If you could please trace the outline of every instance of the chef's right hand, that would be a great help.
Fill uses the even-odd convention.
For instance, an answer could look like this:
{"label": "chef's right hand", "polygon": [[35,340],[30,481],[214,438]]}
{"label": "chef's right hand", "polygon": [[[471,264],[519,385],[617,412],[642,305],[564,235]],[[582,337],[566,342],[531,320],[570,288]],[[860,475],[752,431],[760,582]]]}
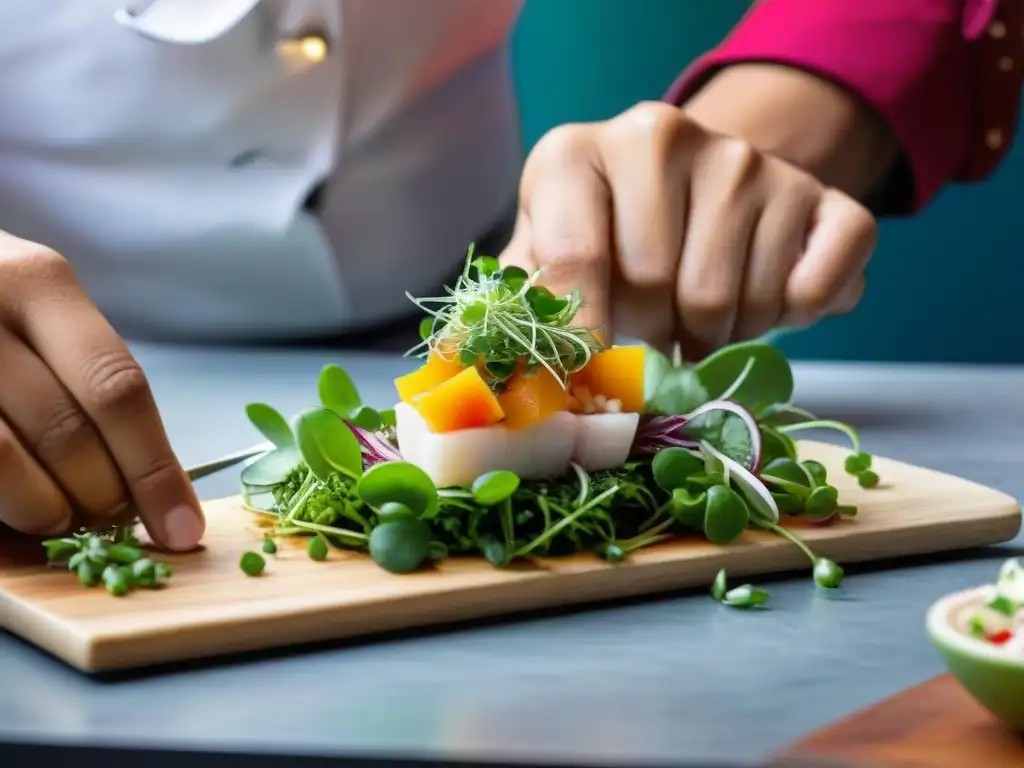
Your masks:
{"label": "chef's right hand", "polygon": [[68,262],[53,250],[0,232],[0,521],[18,532],[36,535],[57,535],[74,527],[106,525],[136,511],[156,543],[173,550],[192,549],[202,537],[205,523],[192,485],[173,453],[145,375],[124,343],[83,290]]}

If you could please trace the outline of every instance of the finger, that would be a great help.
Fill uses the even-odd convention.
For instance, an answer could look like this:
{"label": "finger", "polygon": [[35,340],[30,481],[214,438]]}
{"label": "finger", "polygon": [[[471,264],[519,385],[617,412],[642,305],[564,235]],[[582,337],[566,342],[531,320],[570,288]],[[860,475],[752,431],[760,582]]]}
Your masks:
{"label": "finger", "polygon": [[59,271],[48,292],[35,292],[23,305],[23,334],[95,424],[120,470],[145,526],[156,542],[170,549],[185,550],[194,547],[203,535],[205,525],[195,491],[172,451],[146,378],[126,346],[71,277]]}
{"label": "finger", "polygon": [[127,499],[127,492],[113,459],[92,423],[41,359],[18,339],[0,329],[0,359],[8,370],[17,371],[17,375],[0,377],[0,412],[20,438],[23,445],[66,494],[75,511],[83,515],[86,524],[108,518]]}
{"label": "finger", "polygon": [[836,190],[827,190],[817,209],[804,254],[793,270],[787,283],[785,324],[796,327],[807,327],[827,315],[845,287],[862,275],[877,243],[877,226],[873,217],[862,205]]}
{"label": "finger", "polygon": [[820,191],[809,186],[802,188],[788,188],[782,194],[771,199],[760,217],[753,237],[750,258],[743,283],[743,291],[730,341],[738,341],[759,337],[777,326],[785,312],[786,287],[790,274],[803,251],[814,212],[820,198]]}
{"label": "finger", "polygon": [[603,125],[601,145],[602,164],[606,171],[612,196],[614,249],[619,272],[626,283],[644,288],[674,286],[682,248],[689,188],[689,163],[692,152],[686,151],[703,133],[696,125],[686,119],[680,110],[664,105],[642,105]]}
{"label": "finger", "polygon": [[839,293],[836,299],[830,307],[827,313],[829,315],[836,316],[846,314],[852,311],[860,302],[866,287],[866,278],[864,273],[862,272],[847,283]]}
{"label": "finger", "polygon": [[537,265],[534,261],[530,245],[530,228],[527,216],[521,210],[516,219],[512,235],[498,259],[502,268],[512,266],[521,268],[528,274],[532,275],[537,270]]}
{"label": "finger", "polygon": [[593,157],[577,144],[553,141],[544,152],[542,170],[531,175],[530,183],[524,186],[523,210],[529,221],[531,255],[541,272],[538,281],[556,295],[566,295],[578,289],[584,303],[575,320],[576,325],[601,332],[611,340],[613,333],[610,298],[612,250],[611,237],[611,200],[607,184]]}
{"label": "finger", "polygon": [[761,212],[757,178],[762,160],[759,154],[741,142],[729,141],[695,168],[689,215],[679,275],[676,300],[680,318],[689,335],[699,342],[714,348],[725,344],[731,336],[754,230]]}
{"label": "finger", "polygon": [[9,425],[0,420],[0,520],[18,532],[35,535],[54,535],[66,531],[71,522],[71,510],[62,492],[32,458]]}

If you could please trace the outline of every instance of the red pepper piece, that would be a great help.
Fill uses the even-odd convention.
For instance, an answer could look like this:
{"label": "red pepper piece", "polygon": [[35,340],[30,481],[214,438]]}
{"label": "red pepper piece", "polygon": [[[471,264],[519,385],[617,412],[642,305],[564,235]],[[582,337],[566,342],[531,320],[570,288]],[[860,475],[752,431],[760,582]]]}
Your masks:
{"label": "red pepper piece", "polygon": [[1014,633],[1008,630],[1003,630],[988,637],[989,642],[995,645],[1003,645],[1012,639]]}

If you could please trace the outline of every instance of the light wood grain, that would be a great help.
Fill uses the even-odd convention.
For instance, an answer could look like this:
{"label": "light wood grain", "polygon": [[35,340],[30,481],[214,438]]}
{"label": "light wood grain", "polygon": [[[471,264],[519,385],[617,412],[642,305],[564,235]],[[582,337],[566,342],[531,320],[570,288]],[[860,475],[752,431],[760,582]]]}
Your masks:
{"label": "light wood grain", "polygon": [[1011,732],[978,703],[950,676],[944,675],[895,696],[824,729],[780,751],[770,764],[782,768],[801,765],[871,766],[877,768],[1019,768],[1024,767],[1024,736]]}
{"label": "light wood grain", "polygon": [[[237,566],[241,552],[258,547],[261,534],[254,517],[240,508],[236,498],[207,502],[208,530],[202,551],[165,558],[176,568],[169,588],[159,591],[140,590],[117,600],[101,589],[84,590],[68,572],[44,566],[38,545],[9,541],[0,545],[0,624],[84,671],[103,671],[499,615],[554,606],[578,604],[710,584],[718,568],[727,567],[732,578],[809,567],[805,558],[794,546],[773,536],[750,531],[739,543],[719,548],[697,538],[669,542],[635,554],[629,564],[613,566],[590,556],[543,560],[498,571],[478,558],[452,558],[433,569],[406,576],[389,575],[361,554],[332,551],[328,562],[311,562],[303,547],[284,545],[260,578],[247,578]],[[847,451],[827,444],[803,442],[801,452],[824,463],[844,502],[858,505],[859,516],[827,528],[802,528],[801,532],[819,554],[847,563],[988,545],[1014,538],[1021,524],[1020,505],[1012,497],[965,480],[889,460],[875,458],[883,485],[867,492],[840,470]]]}

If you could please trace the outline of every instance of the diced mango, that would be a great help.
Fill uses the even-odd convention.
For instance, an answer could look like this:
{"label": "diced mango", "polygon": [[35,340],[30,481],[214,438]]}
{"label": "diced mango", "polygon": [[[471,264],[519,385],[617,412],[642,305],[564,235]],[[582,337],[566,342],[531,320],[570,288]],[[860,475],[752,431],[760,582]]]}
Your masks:
{"label": "diced mango", "polygon": [[401,401],[411,404],[417,397],[458,375],[464,368],[458,362],[447,359],[431,351],[424,365],[412,372],[394,380],[394,384]]}
{"label": "diced mango", "polygon": [[521,429],[537,423],[562,410],[566,410],[568,403],[568,391],[547,369],[542,368],[534,372],[527,373],[523,372],[517,373],[509,380],[506,390],[498,397],[498,401],[505,415],[504,425],[513,429]]}
{"label": "diced mango", "polygon": [[644,371],[645,365],[645,348],[638,345],[614,347],[595,353],[585,367],[571,376],[571,385],[574,391],[583,390],[594,396],[602,395],[606,400],[619,400],[622,412],[633,413],[642,413],[645,405]]}
{"label": "diced mango", "polygon": [[439,433],[490,426],[500,421],[505,415],[496,397],[475,367],[469,367],[417,397],[411,404],[422,417],[432,432]]}

